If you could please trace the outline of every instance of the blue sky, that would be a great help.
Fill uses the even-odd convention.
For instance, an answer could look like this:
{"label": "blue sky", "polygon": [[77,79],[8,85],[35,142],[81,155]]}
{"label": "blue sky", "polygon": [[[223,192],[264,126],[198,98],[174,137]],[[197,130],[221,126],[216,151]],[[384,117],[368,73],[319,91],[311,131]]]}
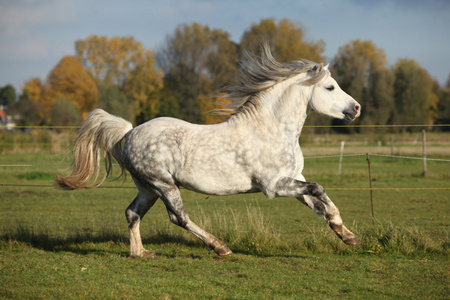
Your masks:
{"label": "blue sky", "polygon": [[221,29],[229,33],[233,41],[238,42],[245,31],[262,18],[287,18],[302,25],[309,40],[322,40],[326,43],[325,56],[329,59],[333,58],[340,47],[354,39],[371,40],[380,48],[385,50],[389,64],[393,64],[400,58],[413,58],[423,67],[442,85],[446,83],[450,72],[450,0],[313,0],[309,1],[273,0],[166,0],[159,1],[73,0],[0,0],[0,87],[10,83],[18,89],[27,80],[32,77],[46,78],[48,74],[64,55],[74,55],[74,42],[92,35],[121,36],[132,36],[149,48],[156,50],[163,44],[166,36],[172,34],[177,24],[197,22],[215,29]]}

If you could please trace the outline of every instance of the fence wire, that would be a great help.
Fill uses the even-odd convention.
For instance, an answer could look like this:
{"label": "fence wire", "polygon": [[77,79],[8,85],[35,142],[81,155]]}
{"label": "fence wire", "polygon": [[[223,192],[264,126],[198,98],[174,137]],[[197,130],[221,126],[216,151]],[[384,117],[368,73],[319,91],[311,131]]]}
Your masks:
{"label": "fence wire", "polygon": [[[392,187],[386,188],[354,187],[350,188],[344,187],[328,187],[327,190],[339,190],[358,191],[370,190],[374,191],[383,190],[450,190],[450,187],[446,187],[442,188],[436,187],[427,188],[423,187]],[[423,160],[423,157],[399,156],[394,155],[374,154],[369,154],[356,154],[334,155],[312,156],[305,156],[304,159],[316,159],[333,158],[344,157],[367,156],[384,157],[393,158],[408,159]],[[68,164],[61,165],[57,164],[1,164],[0,167],[66,167],[71,166]],[[46,188],[54,188],[54,185],[38,184],[35,185],[31,184],[16,184],[0,183],[0,187],[23,187]],[[101,186],[100,189],[135,189],[135,186]],[[442,159],[424,158],[428,161],[450,162],[450,159]],[[118,166],[118,164],[114,164],[112,165]]]}
{"label": "fence wire", "polygon": [[[358,124],[360,125],[350,124],[345,124],[343,125],[304,125],[303,128],[348,128],[352,127],[357,128],[383,128],[406,127],[420,127],[424,128],[435,127],[450,127],[450,124],[393,124],[375,125],[377,124],[371,125],[366,125]],[[22,129],[78,129],[82,126],[76,125],[59,125],[61,126],[55,125],[15,125],[17,126],[0,125],[0,128],[9,129],[15,129],[13,128]]]}
{"label": "fence wire", "polygon": [[[391,155],[379,154],[369,154],[370,156],[381,157],[396,158],[405,159],[424,160],[431,161],[450,162],[450,159],[445,159],[429,158],[406,156]],[[63,165],[55,164],[35,164],[37,165],[31,164],[0,164],[0,167],[68,167],[72,165],[68,164],[61,164]],[[329,158],[348,157],[363,156],[367,156],[367,152],[366,154],[344,154],[342,155],[338,154],[334,155],[312,156],[304,156],[304,159],[320,159]],[[120,166],[117,164],[112,164],[115,166]]]}
{"label": "fence wire", "polygon": [[[437,127],[450,127],[450,124],[427,124],[405,125],[401,124],[369,125],[360,125],[348,124],[346,125],[306,125],[302,128],[379,128],[410,127],[420,127],[424,128]],[[406,188],[402,187],[382,188],[349,188],[331,187],[326,190],[450,190],[450,188],[428,188],[414,187]],[[45,126],[13,126],[15,127],[1,125],[0,128],[9,129],[17,128],[18,129],[79,129],[81,126],[51,126],[53,125]],[[405,156],[378,154],[370,154],[370,156],[381,157],[421,160],[445,162],[450,162],[450,159],[443,159]],[[61,164],[0,164],[0,167],[69,167],[69,164],[59,165]],[[304,159],[318,159],[343,157],[366,156],[369,154],[364,154],[327,155],[317,156],[305,156]],[[30,184],[16,184],[0,183],[0,187],[41,187],[48,188],[55,187],[52,185],[38,184],[34,185]],[[135,186],[123,186],[119,187],[115,186],[101,186],[100,189],[112,189],[123,188],[127,189],[136,188]]]}

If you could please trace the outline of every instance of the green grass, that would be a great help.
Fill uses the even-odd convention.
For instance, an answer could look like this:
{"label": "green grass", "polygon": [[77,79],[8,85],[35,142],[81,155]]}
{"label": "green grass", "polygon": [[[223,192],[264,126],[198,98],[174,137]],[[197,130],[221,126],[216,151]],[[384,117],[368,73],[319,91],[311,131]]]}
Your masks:
{"label": "green grass", "polygon": [[[68,192],[33,185],[51,186],[51,178],[56,169],[48,166],[0,168],[0,183],[24,186],[0,186],[0,298],[122,298],[183,299],[187,298],[242,299],[281,298],[285,299],[312,298],[449,298],[449,280],[448,255],[450,250],[448,190],[428,189],[449,187],[449,162],[428,162],[428,178],[421,177],[421,161],[372,157],[373,198],[376,222],[372,225],[366,157],[344,157],[343,176],[338,177],[338,158],[305,160],[306,179],[321,183],[340,210],[345,222],[360,238],[362,246],[348,247],[338,240],[324,222],[293,198],[266,199],[262,194],[216,197],[196,194],[186,190],[182,191],[186,209],[193,221],[225,241],[234,253],[229,257],[218,257],[193,236],[170,223],[163,204],[159,200],[143,220],[141,227],[144,245],[159,255],[153,259],[128,259],[128,236],[124,211],[136,194],[135,188],[120,188],[122,180],[106,182],[105,188],[83,191]],[[61,157],[37,152],[36,154],[0,154],[0,164],[54,164],[61,162]],[[131,187],[129,179],[122,186]]]}

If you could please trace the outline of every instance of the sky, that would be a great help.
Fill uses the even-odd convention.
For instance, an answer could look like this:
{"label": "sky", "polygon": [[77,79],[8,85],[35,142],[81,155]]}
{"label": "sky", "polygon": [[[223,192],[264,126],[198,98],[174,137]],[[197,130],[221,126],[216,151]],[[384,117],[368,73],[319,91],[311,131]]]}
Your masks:
{"label": "sky", "polygon": [[396,63],[399,58],[408,58],[416,60],[441,85],[445,85],[450,73],[450,0],[160,0],[127,0],[0,0],[0,88],[11,83],[19,94],[24,82],[33,77],[40,77],[43,81],[63,56],[75,54],[74,41],[94,35],[109,36],[132,36],[146,47],[156,51],[162,47],[168,35],[172,35],[177,25],[195,22],[228,32],[234,42],[239,42],[244,32],[264,18],[288,19],[302,27],[306,32],[306,39],[310,41],[323,41],[326,45],[324,55],[330,61],[337,53],[339,48],[356,39],[369,40],[385,51],[390,66]]}

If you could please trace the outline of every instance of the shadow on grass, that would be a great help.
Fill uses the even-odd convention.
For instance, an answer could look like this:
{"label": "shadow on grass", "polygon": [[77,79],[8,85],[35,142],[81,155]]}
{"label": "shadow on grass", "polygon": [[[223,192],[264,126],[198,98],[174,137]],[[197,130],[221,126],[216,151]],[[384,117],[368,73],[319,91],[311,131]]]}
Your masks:
{"label": "shadow on grass", "polygon": [[[110,253],[119,253],[121,256],[128,257],[129,237],[128,235],[110,230],[104,230],[94,234],[87,232],[79,232],[72,234],[62,236],[58,236],[44,232],[35,232],[34,230],[18,225],[16,229],[0,235],[0,241],[23,243],[34,248],[51,252],[63,252],[65,251],[83,255],[91,254],[104,255]],[[199,248],[204,247],[201,243],[186,238],[180,234],[170,234],[163,232],[157,232],[151,236],[143,239],[144,246],[148,244],[153,245],[163,245],[167,244],[184,245],[188,247],[195,247]]]}
{"label": "shadow on grass", "polygon": [[[37,249],[50,252],[70,252],[81,255],[86,255],[93,254],[101,256],[116,253],[123,257],[129,257],[129,236],[125,234],[111,230],[104,230],[94,234],[89,232],[78,232],[70,235],[60,236],[45,232],[37,232],[32,229],[17,224],[17,227],[9,232],[0,236],[1,241],[16,243],[22,243]],[[171,246],[174,251],[167,251],[164,253],[157,253],[157,256],[172,258],[177,256],[177,245],[189,248],[198,249],[207,249],[205,245],[199,240],[186,238],[183,233],[159,231],[143,239],[143,244],[153,251],[150,245]],[[261,249],[252,240],[244,240],[242,241],[230,241],[231,249],[234,254],[261,257],[302,258],[306,258],[309,256],[290,252],[289,249],[280,249],[276,247],[265,247]],[[192,258],[204,258],[193,254],[187,254]]]}
{"label": "shadow on grass", "polygon": [[[237,236],[231,235],[224,238],[233,253],[252,256],[266,257],[304,258],[316,254],[363,255],[375,255],[392,254],[412,256],[435,255],[449,255],[450,245],[448,232],[439,239],[430,237],[428,233],[420,230],[416,227],[406,228],[395,226],[389,223],[379,223],[376,228],[366,228],[358,231],[362,245],[355,247],[346,246],[329,231],[312,232],[308,236],[288,241],[278,238],[266,239],[267,235],[242,234]],[[51,252],[70,252],[82,255],[94,254],[103,255],[114,253],[124,257],[129,257],[129,235],[110,228],[104,228],[95,233],[84,231],[76,232],[72,234],[58,235],[44,230],[36,231],[19,223],[14,227],[7,228],[0,237],[1,241],[23,244],[38,249]],[[178,255],[179,246],[196,249],[206,249],[205,244],[182,231],[174,231],[169,228],[156,231],[143,239],[144,245],[154,251],[150,245],[159,245],[169,250],[157,254],[161,256],[174,257]]]}

